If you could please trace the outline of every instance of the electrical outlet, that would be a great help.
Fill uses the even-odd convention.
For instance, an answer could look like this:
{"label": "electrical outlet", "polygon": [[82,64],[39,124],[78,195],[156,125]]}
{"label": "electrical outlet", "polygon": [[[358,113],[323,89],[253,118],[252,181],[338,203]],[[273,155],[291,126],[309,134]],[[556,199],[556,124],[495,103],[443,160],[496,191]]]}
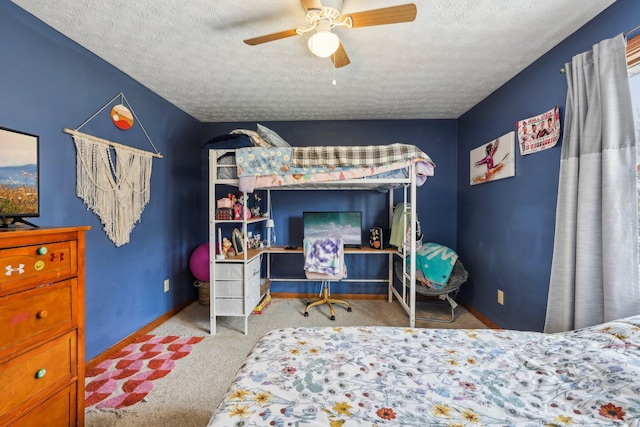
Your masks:
{"label": "electrical outlet", "polygon": [[165,279],[164,282],[164,292],[168,292],[170,288],[170,283],[169,279]]}
{"label": "electrical outlet", "polygon": [[502,290],[498,290],[497,293],[497,300],[500,305],[504,305],[504,294]]}

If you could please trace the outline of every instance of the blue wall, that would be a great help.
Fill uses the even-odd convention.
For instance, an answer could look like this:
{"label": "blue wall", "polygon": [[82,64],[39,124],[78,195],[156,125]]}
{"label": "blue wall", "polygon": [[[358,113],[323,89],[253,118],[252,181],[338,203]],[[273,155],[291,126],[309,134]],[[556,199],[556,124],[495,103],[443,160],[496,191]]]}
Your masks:
{"label": "blue wall", "polygon": [[[86,355],[89,360],[173,308],[196,297],[187,263],[192,249],[208,239],[207,200],[207,158],[200,146],[208,139],[236,128],[255,129],[255,123],[201,123],[8,1],[0,3],[0,92],[2,98],[0,126],[37,134],[41,139],[42,217],[33,221],[42,226],[88,225],[86,264]],[[563,113],[566,84],[558,69],[574,55],[590,48],[595,42],[635,27],[640,11],[638,0],[618,0],[612,7],[457,120],[286,122],[263,123],[296,145],[381,144],[400,142],[418,145],[436,161],[436,175],[418,189],[420,216],[426,240],[436,241],[457,249],[471,274],[469,285],[462,289],[462,300],[502,327],[541,330],[544,320],[552,248],[560,145],[548,151],[516,158],[516,177],[479,186],[469,187],[469,151],[514,129],[515,122],[559,105]],[[123,92],[164,158],[153,160],[151,198],[131,236],[131,242],[117,249],[105,235],[99,220],[75,194],[75,149],[71,137],[61,129],[78,127],[119,92]],[[284,192],[274,197],[274,210],[279,244],[299,243],[301,212],[312,205],[321,209],[347,209],[331,194]],[[123,133],[111,124],[106,112],[83,127],[84,132],[142,149],[152,149],[139,127]],[[349,199],[349,208],[365,210],[365,219],[377,226],[384,218],[385,196],[359,194]],[[275,291],[300,292],[306,288],[284,284]],[[380,267],[366,264],[358,266],[356,272],[365,274]],[[505,306],[496,304],[497,288],[505,291]],[[171,292],[163,293],[162,284],[167,277],[172,281]],[[361,284],[346,292],[362,292]]]}
{"label": "blue wall", "polygon": [[[455,120],[377,120],[373,121],[326,121],[266,122],[262,123],[296,146],[359,145],[380,145],[398,142],[416,145],[429,155],[436,164],[435,175],[417,190],[419,215],[426,240],[439,242],[454,248],[456,244],[456,147],[457,133]],[[373,226],[388,226],[388,196],[374,191],[342,191],[285,191],[272,193],[272,208],[278,244],[302,245],[302,212],[306,210],[358,210],[363,212],[363,229],[367,230]],[[346,259],[350,278],[386,278],[386,258],[381,256],[353,256]],[[303,277],[302,256],[286,255],[276,257],[272,265],[274,276],[289,277]],[[207,123],[204,128],[206,139],[227,133],[236,128],[256,129],[256,122],[246,123]],[[383,285],[344,283],[334,289],[332,293],[387,293]],[[277,282],[272,285],[272,292],[298,293],[303,292],[315,293],[318,285],[295,282]],[[402,201],[402,192],[398,189],[394,195],[395,202]],[[368,239],[368,235],[364,232],[362,237]]]}
{"label": "blue wall", "polygon": [[[90,359],[180,304],[197,297],[188,267],[188,258],[195,244],[206,236],[206,207],[202,206],[203,178],[199,158],[202,124],[75,43],[71,41],[10,2],[0,4],[0,91],[2,102],[0,106],[0,126],[40,135],[41,216],[31,221],[41,226],[64,226],[89,225],[93,228],[87,234],[86,261],[86,357]],[[75,146],[70,135],[62,132],[63,128],[77,128],[120,92],[124,94],[164,159],[153,159],[150,201],[130,237],[130,243],[118,248],[106,237],[99,220],[75,194],[76,176]],[[109,108],[81,128],[84,132],[109,140],[147,150],[153,150],[139,126],[124,133],[110,123]],[[171,292],[163,293],[163,280],[171,279]]]}
{"label": "blue wall", "polygon": [[[517,121],[545,112],[556,105],[560,106],[562,124],[567,88],[565,76],[558,70],[575,55],[588,50],[599,41],[630,30],[640,23],[640,2],[636,0],[618,0],[617,2],[461,117],[458,121],[459,140],[458,177],[458,250],[470,274],[469,285],[462,288],[461,299],[503,328],[542,330],[545,316],[553,246],[556,203],[561,142],[553,148],[542,152],[523,156],[516,154],[515,177],[471,187],[469,183],[469,151],[513,130]],[[497,304],[497,289],[504,290],[505,305]]]}

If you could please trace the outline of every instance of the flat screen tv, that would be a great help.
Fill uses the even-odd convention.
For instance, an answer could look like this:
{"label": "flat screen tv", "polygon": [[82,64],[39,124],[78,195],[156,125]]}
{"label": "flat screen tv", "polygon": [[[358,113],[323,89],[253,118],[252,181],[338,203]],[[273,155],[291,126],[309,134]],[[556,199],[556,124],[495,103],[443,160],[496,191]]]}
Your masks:
{"label": "flat screen tv", "polygon": [[17,223],[23,223],[31,226],[38,227],[24,219],[28,217],[39,217],[40,213],[39,192],[39,137],[35,135],[0,127],[0,227],[10,227]]}
{"label": "flat screen tv", "polygon": [[341,237],[345,247],[362,247],[362,212],[358,211],[305,212],[303,214],[303,223],[304,237]]}

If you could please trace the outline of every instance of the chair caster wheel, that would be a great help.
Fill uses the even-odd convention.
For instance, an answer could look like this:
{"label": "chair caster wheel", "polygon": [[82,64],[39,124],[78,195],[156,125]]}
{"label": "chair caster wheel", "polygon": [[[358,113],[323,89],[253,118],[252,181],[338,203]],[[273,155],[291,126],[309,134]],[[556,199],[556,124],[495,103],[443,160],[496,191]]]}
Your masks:
{"label": "chair caster wheel", "polygon": [[335,316],[331,316],[330,319],[330,320],[335,321]]}
{"label": "chair caster wheel", "polygon": [[348,307],[347,310],[348,312],[352,312],[352,308],[350,307]]}
{"label": "chair caster wheel", "polygon": [[307,312],[305,312],[304,315],[304,317],[309,317],[309,313]]}

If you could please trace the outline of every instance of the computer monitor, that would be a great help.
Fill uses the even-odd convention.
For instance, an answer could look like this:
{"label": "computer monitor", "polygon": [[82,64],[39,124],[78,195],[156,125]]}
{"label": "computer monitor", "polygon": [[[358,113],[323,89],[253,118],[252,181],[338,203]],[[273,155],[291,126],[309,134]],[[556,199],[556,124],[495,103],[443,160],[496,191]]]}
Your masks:
{"label": "computer monitor", "polygon": [[323,237],[329,237],[342,238],[345,247],[362,247],[362,212],[358,211],[338,211],[316,212],[309,212],[305,211],[303,214],[303,222],[304,238]]}

